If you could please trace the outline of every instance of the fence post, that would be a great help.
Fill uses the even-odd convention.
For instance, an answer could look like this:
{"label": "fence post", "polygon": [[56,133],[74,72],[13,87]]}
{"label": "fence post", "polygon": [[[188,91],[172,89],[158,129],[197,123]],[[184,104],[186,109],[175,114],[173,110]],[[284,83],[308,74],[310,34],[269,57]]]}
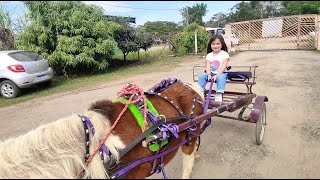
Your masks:
{"label": "fence post", "polygon": [[198,30],[195,30],[194,34],[195,32],[195,55],[197,55],[197,34]]}
{"label": "fence post", "polygon": [[226,24],[225,27],[225,42],[227,46],[228,52],[228,54],[231,50],[231,26],[230,24]]}
{"label": "fence post", "polygon": [[318,15],[316,16],[316,20],[315,35],[315,48],[318,50],[320,50],[320,15]]}
{"label": "fence post", "polygon": [[299,15],[298,18],[298,24],[297,39],[297,49],[301,49],[300,46],[300,40],[301,32],[300,34],[301,30],[301,15]]}
{"label": "fence post", "polygon": [[251,36],[251,22],[249,20],[248,24],[249,22],[249,37],[248,50],[250,50]]}

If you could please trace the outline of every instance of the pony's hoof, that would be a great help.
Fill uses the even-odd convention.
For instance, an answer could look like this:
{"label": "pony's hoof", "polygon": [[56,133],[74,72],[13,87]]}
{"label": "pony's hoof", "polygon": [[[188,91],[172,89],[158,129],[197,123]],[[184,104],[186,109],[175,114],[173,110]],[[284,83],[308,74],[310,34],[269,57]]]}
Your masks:
{"label": "pony's hoof", "polygon": [[198,163],[196,162],[200,161],[200,156],[198,152],[196,152],[194,156],[194,163]]}

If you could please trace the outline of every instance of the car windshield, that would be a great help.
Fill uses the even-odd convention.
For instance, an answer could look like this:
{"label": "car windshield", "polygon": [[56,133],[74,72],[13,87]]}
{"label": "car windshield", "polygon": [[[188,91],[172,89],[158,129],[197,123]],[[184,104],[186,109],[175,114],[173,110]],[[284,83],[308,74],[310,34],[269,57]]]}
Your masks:
{"label": "car windshield", "polygon": [[218,29],[217,32],[217,34],[224,35],[225,33],[223,29]]}
{"label": "car windshield", "polygon": [[20,51],[22,52],[17,52],[9,53],[8,55],[14,59],[18,61],[33,61],[42,60],[43,58],[42,56],[34,52],[28,51]]}

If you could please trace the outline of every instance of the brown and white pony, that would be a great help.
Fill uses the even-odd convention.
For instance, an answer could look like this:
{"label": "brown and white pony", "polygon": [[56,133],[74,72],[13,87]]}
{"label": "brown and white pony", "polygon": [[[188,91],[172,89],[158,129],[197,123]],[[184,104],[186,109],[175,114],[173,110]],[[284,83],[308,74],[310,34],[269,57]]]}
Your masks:
{"label": "brown and white pony", "polygon": [[[95,155],[90,163],[86,166],[84,158],[86,152],[85,145],[85,135],[83,123],[78,115],[75,114],[68,117],[62,118],[52,123],[43,125],[23,135],[0,142],[0,178],[110,178],[107,171],[102,164],[110,159],[105,154],[102,162],[100,155]],[[127,110],[123,115],[104,143],[113,155],[121,164],[125,164],[135,160],[150,156],[156,153],[151,151],[147,147],[143,147],[140,143],[119,159],[119,150],[123,149],[138,136],[142,132],[131,112]],[[90,108],[82,114],[89,118],[95,129],[95,134],[89,133],[90,141],[89,152],[93,152],[102,138],[112,125],[125,105],[121,103],[115,103],[109,100],[100,100],[93,103]],[[203,98],[199,93],[198,89],[191,89],[192,85],[181,82],[176,82],[161,92],[162,95],[167,97],[171,101],[186,115],[189,115],[193,105],[193,116],[201,115],[203,109],[202,105],[198,103],[193,103],[195,96],[203,102]],[[194,162],[195,145],[197,138],[195,137],[190,140],[190,145],[182,145],[183,159],[183,173],[182,178],[190,178]],[[156,110],[167,118],[180,116],[177,110],[164,99],[158,96],[148,94],[146,96],[152,103]],[[149,176],[153,165],[153,161],[142,163],[121,178],[145,178]],[[187,132],[181,131],[178,138],[172,137],[169,142],[167,149],[171,148],[186,138]],[[177,153],[178,149],[164,156],[164,164],[166,165]],[[200,130],[199,125],[195,131],[198,135]],[[177,124],[186,120],[176,120]],[[80,169],[84,170],[81,176],[79,175]]]}

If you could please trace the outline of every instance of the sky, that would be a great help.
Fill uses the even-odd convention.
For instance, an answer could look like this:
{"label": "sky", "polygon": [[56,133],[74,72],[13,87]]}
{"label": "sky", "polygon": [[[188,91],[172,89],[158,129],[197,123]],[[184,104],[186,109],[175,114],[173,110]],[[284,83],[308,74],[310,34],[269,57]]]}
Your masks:
{"label": "sky", "polygon": [[[207,8],[208,12],[206,14],[203,18],[204,22],[208,21],[215,13],[221,12],[225,13],[229,13],[231,8],[235,5],[242,1],[83,1],[84,3],[89,4],[95,4],[103,7],[105,11],[105,15],[122,16],[128,17],[128,16],[136,18],[136,25],[142,25],[148,21],[169,21],[177,23],[181,22],[182,18],[181,14],[179,10],[187,6],[191,7],[194,5],[202,3],[207,4]],[[28,11],[21,1],[1,1],[2,7],[10,12],[14,18],[22,16],[23,12]]]}
{"label": "sky", "polygon": [[227,13],[231,12],[228,10],[241,1],[83,1],[84,3],[89,4],[94,4],[99,5],[103,7],[107,15],[125,16],[136,17],[136,25],[142,25],[148,21],[171,21],[177,23],[182,22],[182,17],[179,9],[188,6],[192,7],[194,5],[202,3],[207,4],[207,11],[208,9],[207,15],[203,17],[203,21],[208,21],[214,14],[220,12]]}

